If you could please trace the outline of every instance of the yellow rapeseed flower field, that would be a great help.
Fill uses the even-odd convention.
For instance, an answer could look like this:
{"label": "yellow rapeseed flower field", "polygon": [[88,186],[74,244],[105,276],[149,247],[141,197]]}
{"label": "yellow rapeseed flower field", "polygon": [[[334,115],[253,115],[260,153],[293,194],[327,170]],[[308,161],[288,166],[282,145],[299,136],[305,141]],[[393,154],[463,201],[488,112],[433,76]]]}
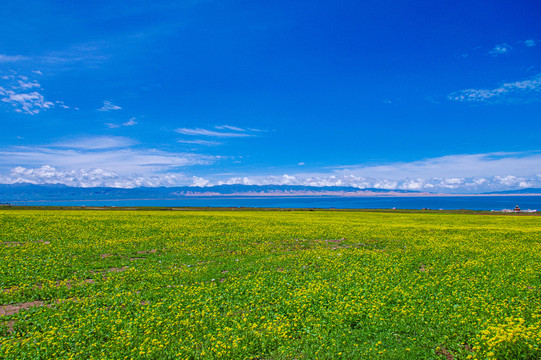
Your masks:
{"label": "yellow rapeseed flower field", "polygon": [[1,210],[0,221],[0,358],[7,359],[446,359],[541,359],[541,216],[494,216],[447,214],[317,211],[95,211]]}

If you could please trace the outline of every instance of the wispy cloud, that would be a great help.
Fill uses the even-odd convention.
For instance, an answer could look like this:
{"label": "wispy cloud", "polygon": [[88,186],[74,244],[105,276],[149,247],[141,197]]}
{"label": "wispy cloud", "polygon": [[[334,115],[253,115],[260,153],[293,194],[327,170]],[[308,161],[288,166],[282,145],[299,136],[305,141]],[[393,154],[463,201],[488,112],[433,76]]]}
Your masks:
{"label": "wispy cloud", "polygon": [[244,132],[247,130],[245,129],[233,126],[227,125],[221,125],[219,126],[215,126],[215,129],[224,130],[230,130],[235,131]]}
{"label": "wispy cloud", "polygon": [[36,80],[32,81],[17,80],[18,84],[21,89],[31,89],[36,88],[40,89],[41,87],[41,86]]}
{"label": "wispy cloud", "polygon": [[126,122],[120,124],[112,123],[104,123],[110,128],[116,128],[133,126],[137,124],[138,124],[135,117],[132,117]]}
{"label": "wispy cloud", "polygon": [[533,187],[541,187],[541,152],[531,153],[499,153],[454,155],[402,163],[394,163],[372,166],[359,165],[355,166],[332,168],[325,172],[304,173],[258,176],[238,176],[216,181],[215,184],[230,184],[263,185],[272,184],[283,185],[326,186],[348,186],[364,189],[370,188],[396,190],[408,190],[443,193],[475,193]]}
{"label": "wispy cloud", "polygon": [[[248,128],[248,129],[238,127],[229,125],[218,125],[212,130],[200,128],[180,128],[175,130],[177,133],[190,136],[190,139],[182,139],[176,140],[180,143],[193,145],[214,146],[220,145],[223,143],[212,140],[208,140],[208,138],[220,138],[224,139],[229,138],[244,138],[257,136],[256,134],[262,130]],[[202,137],[205,139],[194,139],[194,137]],[[215,131],[220,130],[222,131]]]}
{"label": "wispy cloud", "polygon": [[361,176],[375,176],[393,179],[399,179],[409,177],[434,178],[438,177],[453,178],[503,176],[509,175],[522,176],[530,176],[536,174],[541,174],[541,152],[521,152],[517,153],[497,152],[496,153],[468,154],[451,155],[410,162],[388,164],[372,166],[348,166],[335,169],[337,173],[346,173]]}
{"label": "wispy cloud", "polygon": [[137,122],[135,117],[130,118],[127,122],[122,123],[123,126],[132,126],[138,124],[138,122]]}
{"label": "wispy cloud", "polygon": [[509,45],[505,43],[501,44],[498,44],[493,47],[489,52],[489,54],[493,56],[497,56],[507,54],[512,50],[512,47]]}
{"label": "wispy cloud", "polygon": [[1,76],[0,96],[1,96],[0,100],[5,103],[9,104],[18,112],[31,115],[35,115],[42,111],[55,107],[55,102],[49,101],[45,99],[41,92],[43,91],[40,84],[35,80],[30,80],[27,76],[21,75],[12,75]]}
{"label": "wispy cloud", "polygon": [[150,149],[134,149],[130,148],[118,149],[60,149],[52,147],[19,147],[6,150],[0,152],[1,157],[0,162],[1,167],[12,166],[38,167],[48,165],[63,169],[87,169],[100,168],[115,172],[120,175],[140,174],[147,175],[170,171],[176,168],[194,165],[207,165],[215,161],[216,157],[197,154],[183,153],[173,153]]}
{"label": "wispy cloud", "polygon": [[221,145],[222,143],[214,141],[201,140],[199,139],[197,140],[177,140],[177,142],[187,144],[199,145],[212,146]]}
{"label": "wispy cloud", "polygon": [[54,65],[64,65],[84,64],[92,66],[108,61],[109,57],[104,51],[104,43],[93,42],[88,43],[75,45],[62,50],[50,52],[35,58],[36,62],[37,61]]}
{"label": "wispy cloud", "polygon": [[104,42],[89,42],[87,43],[77,44],[63,49],[49,52],[34,56],[0,54],[0,63],[12,63],[26,61],[31,61],[35,63],[60,66],[83,65],[94,67],[108,60],[110,56],[105,50],[108,45]]}
{"label": "wispy cloud", "polygon": [[122,107],[112,104],[113,103],[109,101],[105,101],[104,100],[103,105],[101,108],[97,109],[99,111],[106,112],[114,110],[118,110],[122,109]]}
{"label": "wispy cloud", "polygon": [[[191,129],[187,128],[180,128],[175,130],[178,133],[186,135],[197,136],[221,137],[225,138],[248,137],[255,135],[247,133],[242,129],[242,131],[236,132],[222,132],[211,130],[204,129],[200,128]],[[227,128],[231,131],[233,129]]]}
{"label": "wispy cloud", "polygon": [[532,39],[529,39],[524,41],[524,45],[526,45],[528,47],[535,47],[537,45],[536,41]]}
{"label": "wispy cloud", "polygon": [[378,165],[356,165],[322,169],[316,172],[300,172],[291,174],[251,175],[246,176],[225,174],[209,178],[192,174],[186,174],[185,169],[193,165],[208,165],[219,161],[219,157],[188,153],[173,153],[150,149],[133,149],[131,140],[124,138],[113,138],[108,141],[110,145],[99,148],[90,144],[92,139],[76,141],[37,147],[13,147],[0,152],[0,183],[30,182],[38,184],[49,183],[60,183],[72,186],[110,186],[121,187],[189,185],[204,186],[226,184],[266,185],[349,186],[361,189],[369,188],[444,193],[474,193],[534,187],[541,187],[541,152],[467,154],[453,155],[408,162],[391,163]]}
{"label": "wispy cloud", "polygon": [[[66,109],[70,109],[70,107],[66,105],[65,104],[63,101],[55,101],[56,106]],[[78,108],[73,108],[76,110],[78,110]]]}
{"label": "wispy cloud", "polygon": [[191,183],[191,178],[185,178],[180,169],[196,165],[208,165],[218,161],[221,157],[190,153],[168,152],[154,149],[134,148],[136,142],[131,139],[122,137],[99,137],[74,139],[49,145],[24,147],[24,146],[7,148],[0,151],[0,175],[0,182],[7,183],[21,182],[42,183],[60,183],[73,186],[110,186],[123,187],[146,186],[167,186]]}
{"label": "wispy cloud", "polygon": [[541,74],[538,74],[527,80],[505,83],[499,87],[492,89],[470,89],[462,90],[449,94],[447,98],[452,101],[476,103],[528,103],[541,101]]}
{"label": "wispy cloud", "polygon": [[17,62],[27,60],[30,58],[22,55],[10,55],[0,54],[0,63]]}
{"label": "wispy cloud", "polygon": [[68,140],[67,141],[59,142],[50,145],[50,147],[75,149],[84,150],[111,149],[120,148],[124,148],[132,146],[138,143],[131,139],[126,137],[114,136],[98,136],[96,137],[86,137]]}

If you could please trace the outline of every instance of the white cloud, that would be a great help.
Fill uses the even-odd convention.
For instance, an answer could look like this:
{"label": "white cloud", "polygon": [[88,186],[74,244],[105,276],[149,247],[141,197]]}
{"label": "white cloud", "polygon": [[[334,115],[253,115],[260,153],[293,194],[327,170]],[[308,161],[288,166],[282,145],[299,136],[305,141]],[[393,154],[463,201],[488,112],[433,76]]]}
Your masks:
{"label": "white cloud", "polygon": [[209,185],[210,183],[210,181],[204,178],[193,176],[193,180],[192,184],[193,186],[204,187]]}
{"label": "white cloud", "polygon": [[[70,107],[66,105],[65,104],[63,101],[55,101],[56,106],[60,107],[64,109],[70,109]],[[74,109],[78,110],[77,108]]]}
{"label": "white cloud", "polygon": [[530,153],[495,153],[460,155],[452,155],[404,163],[394,163],[386,165],[370,166],[354,166],[347,169],[341,169],[336,172],[341,173],[346,172],[360,176],[366,176],[392,178],[394,179],[418,177],[425,178],[434,178],[439,177],[453,179],[486,177],[507,174],[512,174],[516,176],[528,176],[541,171],[541,153],[537,152]]}
{"label": "white cloud", "polygon": [[[176,174],[180,168],[197,165],[208,165],[217,161],[221,157],[189,153],[179,153],[169,152],[153,149],[136,149],[131,147],[136,143],[129,138],[115,137],[96,137],[76,139],[44,146],[22,147],[13,147],[0,151],[0,173],[5,173],[11,170],[10,174],[3,177],[3,182],[15,182],[13,169],[21,167],[29,171],[22,172],[37,181],[40,176],[43,183],[49,183],[44,166],[51,167],[64,178],[77,173],[77,179],[82,179],[83,175],[94,169],[115,174],[115,181],[119,182],[125,179],[131,179],[129,184],[146,179],[171,179],[170,175]],[[110,184],[106,178],[104,183]],[[190,179],[188,179],[186,183],[190,183]]]}
{"label": "white cloud", "polygon": [[537,44],[535,40],[531,39],[527,40],[525,40],[524,43],[527,47],[535,47]]}
{"label": "white cloud", "polygon": [[298,174],[296,175],[284,175],[232,177],[228,179],[217,181],[216,184],[268,185],[270,184],[279,185],[292,185],[313,186],[317,187],[326,186],[343,186],[352,187],[360,189],[372,189],[405,190],[438,193],[475,193],[495,191],[514,189],[526,187],[541,187],[541,179],[537,178],[514,177],[509,180],[509,176],[503,177],[491,177],[484,180],[482,184],[476,178],[465,178],[456,183],[454,178],[444,178],[440,177],[430,178],[407,178],[396,180],[350,175],[339,175],[317,174],[308,175],[304,174]]}
{"label": "white cloud", "polygon": [[97,109],[99,111],[106,112],[114,110],[119,110],[123,108],[121,107],[113,104],[109,101],[105,101],[104,100],[103,105],[101,108]]}
{"label": "white cloud", "polygon": [[47,101],[44,96],[40,93],[43,90],[40,84],[35,80],[29,80],[25,75],[8,75],[6,76],[2,76],[2,86],[0,86],[0,100],[5,103],[9,104],[14,108],[16,112],[25,113],[31,115],[35,115],[44,110],[47,110],[55,107],[55,103],[51,101]]}
{"label": "white cloud", "polygon": [[195,136],[199,136],[222,137],[226,138],[243,137],[247,137],[254,136],[253,134],[249,134],[241,132],[220,132],[198,128],[193,129],[185,128],[180,128],[175,130],[177,132],[181,134]]}
{"label": "white cloud", "polygon": [[538,74],[527,80],[505,83],[499,87],[492,89],[468,89],[450,93],[447,98],[452,101],[476,103],[528,103],[541,101],[541,74]]}
{"label": "white cloud", "polygon": [[105,136],[98,136],[96,137],[85,137],[81,138],[73,139],[67,141],[55,143],[50,145],[50,147],[68,148],[75,149],[93,150],[100,149],[105,149],[124,148],[132,146],[136,144],[134,140],[125,137]]}
{"label": "white cloud", "polygon": [[181,173],[144,176],[140,175],[121,176],[116,172],[99,168],[60,170],[47,164],[38,168],[32,168],[18,167],[14,168],[5,176],[0,176],[0,182],[8,184],[20,183],[43,184],[63,184],[68,186],[83,187],[96,187],[100,186],[124,188],[167,186],[174,186],[180,184],[189,184],[190,179]]}
{"label": "white cloud", "polygon": [[[255,132],[260,132],[263,130],[253,129],[246,129],[229,125],[221,125],[213,127],[218,130],[228,130],[226,131],[218,131],[199,128],[180,128],[175,130],[177,133],[190,136],[201,136],[206,138],[210,137],[221,138],[243,138],[256,136]],[[176,140],[180,143],[199,145],[212,146],[221,145],[221,142],[198,139],[184,139]]]}
{"label": "white cloud", "polygon": [[104,123],[110,128],[118,128],[122,126],[124,127],[133,126],[137,124],[138,124],[135,117],[133,117],[128,120],[128,121],[121,124],[109,123]]}
{"label": "white cloud", "polygon": [[399,190],[407,190],[452,193],[465,193],[484,192],[514,189],[521,187],[541,187],[541,176],[537,175],[541,172],[541,153],[490,153],[489,154],[455,155],[404,163],[395,163],[373,166],[354,166],[335,168],[328,172],[257,176],[238,176],[216,181],[220,184],[235,184],[258,185],[274,184],[283,185],[325,186],[349,186],[361,189],[369,188]]}
{"label": "white cloud", "polygon": [[28,57],[20,55],[10,55],[0,54],[0,63],[15,62],[21,61],[29,59]]}
{"label": "white cloud", "polygon": [[[260,183],[255,179],[257,178],[239,177],[233,177],[224,181],[220,181],[219,180],[218,185],[230,185],[234,184],[251,185],[260,185],[264,183]],[[285,183],[281,182],[277,184],[284,185],[290,185]],[[272,180],[267,184],[274,184],[276,183]]]}
{"label": "white cloud", "polygon": [[186,144],[203,145],[208,146],[212,146],[221,145],[221,143],[219,142],[214,141],[198,140],[177,140],[177,142]]}
{"label": "white cloud", "polygon": [[129,121],[123,123],[122,125],[125,126],[132,126],[137,124],[139,122],[137,122],[135,117],[133,117],[129,119]]}
{"label": "white cloud", "polygon": [[215,126],[216,129],[224,130],[225,129],[234,131],[238,131],[243,132],[247,130],[238,127],[227,125],[222,125],[220,126]]}
{"label": "white cloud", "polygon": [[25,113],[32,115],[38,114],[40,111],[49,109],[55,106],[53,102],[46,101],[44,97],[40,93],[36,92],[26,93],[16,93],[12,90],[7,90],[0,88],[0,94],[4,96],[1,100],[6,103],[8,103],[15,107],[15,111]]}
{"label": "white cloud", "polygon": [[42,88],[41,87],[41,86],[36,80],[32,81],[28,81],[18,80],[19,87],[22,89]]}
{"label": "white cloud", "polygon": [[50,52],[42,56],[36,57],[36,60],[54,65],[65,66],[70,64],[75,65],[84,64],[90,66],[95,66],[108,60],[109,57],[104,50],[104,43],[94,42],[83,44],[79,44],[63,50]]}
{"label": "white cloud", "polygon": [[[85,65],[95,67],[106,61],[110,58],[110,48],[106,49],[106,44],[103,42],[88,42],[90,43],[78,44],[62,50],[49,52],[39,56],[32,56],[0,54],[0,63],[10,63],[26,61],[31,61],[34,63],[44,63],[58,66],[66,68],[66,67],[75,65],[78,66]],[[34,73],[41,75],[40,70],[33,70]]]}
{"label": "white cloud", "polygon": [[501,44],[498,44],[494,46],[494,48],[489,51],[489,54],[493,56],[503,55],[504,54],[508,54],[511,50],[512,49],[511,46],[505,43]]}
{"label": "white cloud", "polygon": [[[420,190],[424,190],[424,182],[420,179],[408,179],[402,184],[402,188],[404,189],[417,191]],[[394,183],[393,185],[396,187],[396,186]]]}
{"label": "white cloud", "polygon": [[221,157],[189,153],[174,153],[151,149],[141,149],[134,147],[135,141],[122,137],[96,137],[74,139],[50,145],[29,147],[13,147],[0,151],[0,183],[29,182],[38,184],[45,183],[60,183],[72,186],[113,186],[118,187],[186,185],[205,186],[226,184],[264,185],[268,184],[318,186],[347,186],[363,189],[371,188],[397,190],[408,190],[447,193],[473,193],[506,190],[541,186],[541,152],[468,154],[452,155],[409,162],[399,162],[376,165],[353,165],[323,169],[317,172],[303,172],[299,166],[296,173],[260,175],[227,174],[204,176],[193,172],[199,168],[195,165],[209,165],[218,162]]}

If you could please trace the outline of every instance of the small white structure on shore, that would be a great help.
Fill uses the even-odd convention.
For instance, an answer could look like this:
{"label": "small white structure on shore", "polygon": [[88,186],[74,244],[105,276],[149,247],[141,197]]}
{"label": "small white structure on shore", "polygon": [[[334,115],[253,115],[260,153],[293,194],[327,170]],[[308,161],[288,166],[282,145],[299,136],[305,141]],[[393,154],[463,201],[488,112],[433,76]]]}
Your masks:
{"label": "small white structure on shore", "polygon": [[521,210],[517,204],[516,207],[513,209],[492,210],[490,211],[494,212],[513,213],[536,213],[537,211],[538,210],[534,209]]}

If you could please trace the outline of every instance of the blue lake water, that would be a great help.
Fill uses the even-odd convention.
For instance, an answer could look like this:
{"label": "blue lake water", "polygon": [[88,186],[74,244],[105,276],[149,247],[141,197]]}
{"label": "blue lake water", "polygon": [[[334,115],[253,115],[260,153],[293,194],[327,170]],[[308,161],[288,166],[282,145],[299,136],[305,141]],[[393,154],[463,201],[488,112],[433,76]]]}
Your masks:
{"label": "blue lake water", "polygon": [[427,197],[244,197],[222,197],[188,198],[169,200],[81,200],[59,201],[25,201],[11,202],[15,205],[54,206],[96,206],[139,207],[143,206],[164,207],[248,207],[271,208],[320,208],[327,209],[332,208],[355,209],[389,209],[393,208],[402,209],[422,209],[422,208],[451,210],[456,209],[483,210],[492,210],[511,209],[517,205],[522,209],[536,209],[541,211],[541,196],[431,196]]}

